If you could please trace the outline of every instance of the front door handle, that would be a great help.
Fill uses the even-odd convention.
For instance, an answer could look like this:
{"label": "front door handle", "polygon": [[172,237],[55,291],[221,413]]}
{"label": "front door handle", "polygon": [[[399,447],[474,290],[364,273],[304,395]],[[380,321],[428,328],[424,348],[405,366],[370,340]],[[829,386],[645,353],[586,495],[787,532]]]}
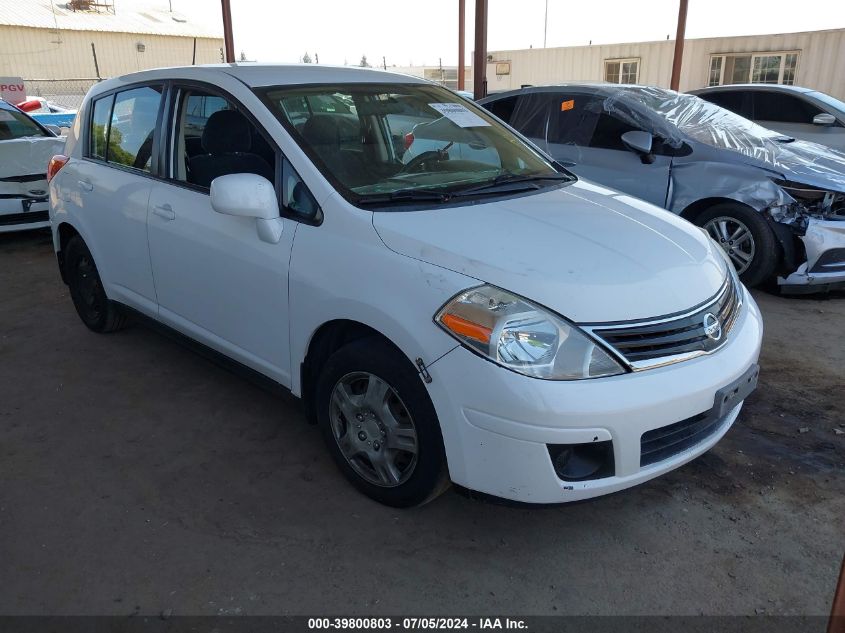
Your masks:
{"label": "front door handle", "polygon": [[93,185],[90,181],[81,179],[78,182],[79,187],[83,190],[87,192],[93,191]]}
{"label": "front door handle", "polygon": [[163,204],[165,205],[156,206],[152,209],[154,214],[167,220],[174,220],[176,216],[172,208],[169,204]]}

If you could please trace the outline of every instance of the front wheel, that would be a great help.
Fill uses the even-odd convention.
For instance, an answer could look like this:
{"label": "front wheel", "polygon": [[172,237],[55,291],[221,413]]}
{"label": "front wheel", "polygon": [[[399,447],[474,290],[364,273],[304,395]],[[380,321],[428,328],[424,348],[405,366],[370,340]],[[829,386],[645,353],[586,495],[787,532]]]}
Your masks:
{"label": "front wheel", "polygon": [[705,229],[713,240],[721,246],[733,263],[743,283],[750,287],[757,286],[772,277],[779,262],[779,251],[775,235],[765,219],[760,213],[748,207],[735,203],[721,203],[713,206],[696,217],[695,223]]}
{"label": "front wheel", "polygon": [[318,420],[330,453],[347,479],[366,495],[384,504],[397,507],[408,507],[422,504],[439,495],[448,485],[442,438],[435,410],[419,376],[405,357],[390,345],[376,338],[368,338],[347,344],[332,355],[321,371],[316,388],[316,408]]}

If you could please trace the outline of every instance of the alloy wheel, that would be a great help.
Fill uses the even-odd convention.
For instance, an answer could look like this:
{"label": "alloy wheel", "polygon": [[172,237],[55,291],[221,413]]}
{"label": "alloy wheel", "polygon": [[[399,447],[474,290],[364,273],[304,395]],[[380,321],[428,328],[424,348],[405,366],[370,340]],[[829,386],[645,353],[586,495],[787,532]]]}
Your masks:
{"label": "alloy wheel", "polygon": [[709,220],[703,227],[708,233],[722,248],[728,255],[733,262],[738,274],[744,273],[752,263],[756,252],[755,242],[752,234],[747,225],[735,218],[727,216],[721,216]]}

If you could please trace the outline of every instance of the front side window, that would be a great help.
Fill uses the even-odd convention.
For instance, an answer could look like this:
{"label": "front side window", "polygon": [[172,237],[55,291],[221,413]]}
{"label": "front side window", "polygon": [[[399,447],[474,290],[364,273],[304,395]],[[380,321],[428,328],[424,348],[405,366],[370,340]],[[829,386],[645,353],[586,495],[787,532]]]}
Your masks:
{"label": "front side window", "polygon": [[46,132],[33,121],[23,113],[14,110],[0,109],[0,140],[10,140],[31,137],[41,137],[50,136]]}
{"label": "front side window", "polygon": [[779,92],[755,91],[753,95],[754,120],[775,122],[811,124],[815,115],[822,113],[821,109],[796,96]]}
{"label": "front side window", "polygon": [[214,178],[224,175],[238,173],[250,173],[260,175],[274,183],[276,155],[274,150],[252,122],[231,102],[223,97],[201,89],[176,90],[176,116],[171,176],[177,180],[207,190]]}
{"label": "front side window", "polygon": [[[300,146],[345,196],[357,202],[366,197],[413,193],[443,196],[480,185],[500,182],[500,178],[555,178],[561,176],[547,160],[515,136],[483,110],[442,87],[421,84],[341,84],[324,86],[267,88],[261,91],[265,102],[292,134]],[[331,111],[316,105],[329,102],[336,104]]]}
{"label": "front side window", "polygon": [[107,161],[114,163],[149,172],[151,165],[153,140],[163,88],[156,86],[144,86],[117,93],[114,100],[108,137]]}

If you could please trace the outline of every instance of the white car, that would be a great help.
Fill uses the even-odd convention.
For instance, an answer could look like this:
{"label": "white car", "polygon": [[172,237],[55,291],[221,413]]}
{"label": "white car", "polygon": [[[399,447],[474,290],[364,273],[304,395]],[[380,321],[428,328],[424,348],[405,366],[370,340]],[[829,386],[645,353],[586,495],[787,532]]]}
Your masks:
{"label": "white car", "polygon": [[[66,156],[55,156],[50,169],[51,222],[61,272],[83,323],[98,333],[119,329],[130,312],[147,316],[284,385],[303,400],[308,417],[319,424],[339,469],[364,493],[383,503],[405,507],[430,500],[451,481],[482,493],[524,502],[555,503],[592,497],[632,486],[671,470],[707,451],[727,432],[756,383],[762,326],[758,309],[721,250],[701,230],[660,208],[577,178],[555,166],[483,109],[425,80],[361,68],[233,65],[152,70],[102,82],[89,92],[68,138]],[[423,123],[435,113],[452,123],[453,137],[440,147],[403,164],[386,121],[398,101],[415,104]],[[314,110],[311,103],[328,99],[355,103],[357,134],[347,134],[349,113]],[[491,163],[454,158],[462,144],[490,147]],[[293,123],[283,105],[303,100]]]}
{"label": "white car", "polygon": [[10,104],[0,100],[0,233],[49,227],[46,172],[48,164],[52,156],[62,151],[64,140]]}

